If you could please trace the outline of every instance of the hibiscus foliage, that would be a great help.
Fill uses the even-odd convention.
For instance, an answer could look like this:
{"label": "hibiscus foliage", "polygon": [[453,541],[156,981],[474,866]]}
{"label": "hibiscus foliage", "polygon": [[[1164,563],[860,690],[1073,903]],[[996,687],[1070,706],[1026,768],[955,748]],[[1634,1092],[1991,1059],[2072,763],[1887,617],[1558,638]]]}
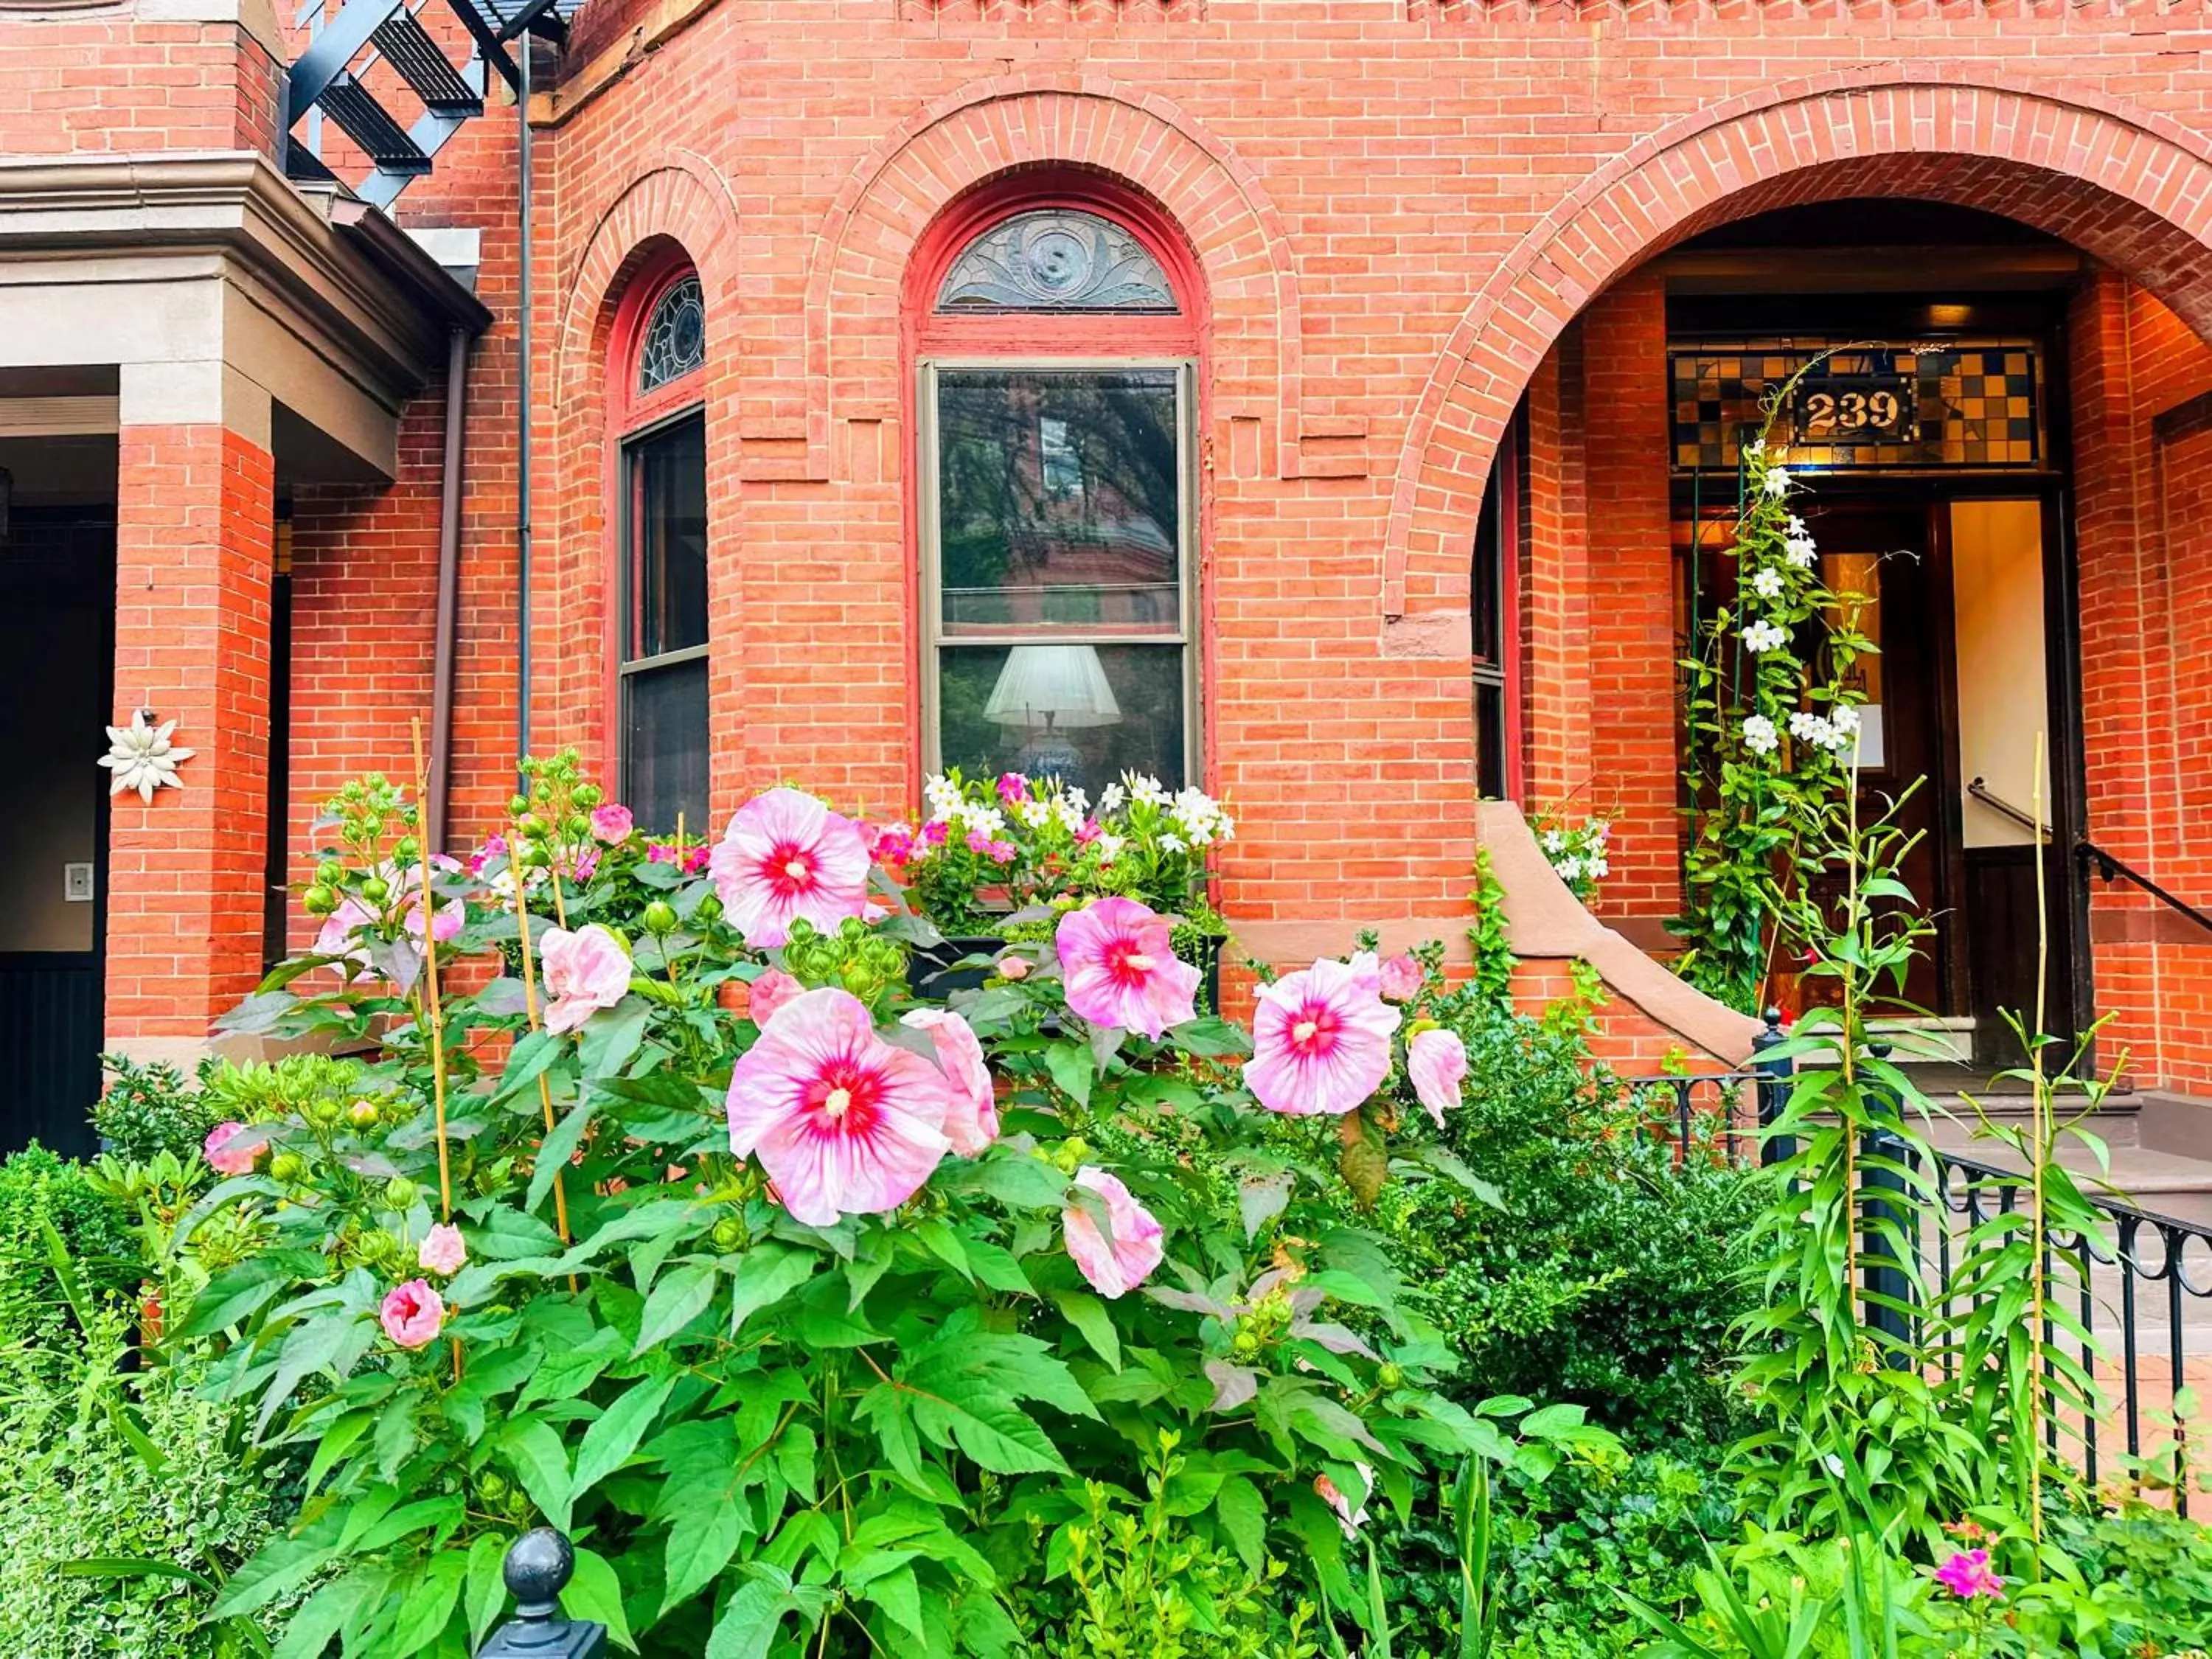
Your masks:
{"label": "hibiscus foliage", "polygon": [[[210,1138],[217,1182],[167,1239],[171,1346],[204,1351],[214,1392],[248,1410],[262,1446],[308,1461],[299,1519],[228,1580],[216,1615],[248,1614],[307,1592],[279,1656],[463,1655],[502,1612],[500,1558],[522,1528],[550,1522],[578,1543],[569,1612],[607,1623],[620,1646],[657,1656],[1075,1653],[1110,1583],[1232,1651],[1296,1651],[1320,1621],[1372,1622],[1360,1528],[1473,1457],[1536,1475],[1602,1437],[1573,1408],[1448,1397],[1451,1351],[1414,1310],[1361,1213],[1381,1183],[1471,1179],[1391,1103],[1401,1080],[1434,1113],[1455,1103],[1465,1060],[1449,1034],[1401,1021],[1371,954],[1316,967],[1267,989],[1258,1042],[1233,1023],[1199,1015],[1162,919],[1127,899],[1064,898],[1049,937],[1012,948],[987,986],[927,1004],[908,991],[903,952],[935,937],[867,854],[868,830],[790,788],[749,802],[714,851],[646,839],[564,759],[534,767],[507,831],[465,863],[425,857],[404,792],[369,779],[331,804],[331,850],[307,896],[323,933],[237,1012],[240,1029],[357,1044],[346,1089],[271,1094]],[[1139,1515],[1158,1548],[1104,1537],[1104,1517]]]}

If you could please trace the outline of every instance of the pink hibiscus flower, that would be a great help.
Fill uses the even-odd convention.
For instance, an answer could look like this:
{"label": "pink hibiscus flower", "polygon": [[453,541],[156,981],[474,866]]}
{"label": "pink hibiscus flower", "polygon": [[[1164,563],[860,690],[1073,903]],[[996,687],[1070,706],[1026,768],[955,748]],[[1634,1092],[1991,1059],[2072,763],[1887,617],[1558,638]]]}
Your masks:
{"label": "pink hibiscus flower", "polygon": [[1065,974],[1065,996],[1070,1010],[1093,1025],[1139,1030],[1156,1040],[1168,1028],[1195,1018],[1194,999],[1200,971],[1174,957],[1169,923],[1144,904],[1123,896],[1097,899],[1084,908],[1064,915],[1058,925],[1054,943]]}
{"label": "pink hibiscus flower", "polygon": [[726,914],[750,948],[777,947],[787,942],[792,921],[801,917],[822,931],[833,931],[844,920],[867,915],[866,884],[872,860],[872,839],[864,825],[832,811],[819,799],[794,789],[780,787],[750,800],[734,815],[724,840],[713,849],[710,869]]}
{"label": "pink hibiscus flower", "polygon": [[418,1278],[394,1288],[382,1301],[379,1318],[386,1334],[400,1347],[418,1350],[437,1339],[446,1311],[441,1295],[425,1280]]}
{"label": "pink hibiscus flower", "polygon": [[618,845],[629,838],[635,828],[634,814],[627,806],[617,803],[605,803],[593,810],[590,817],[591,833],[596,840],[608,846]]}
{"label": "pink hibiscus flower", "polygon": [[1407,951],[1381,962],[1378,972],[1380,994],[1388,1000],[1404,1002],[1419,994],[1425,981],[1424,969],[1416,957]]}
{"label": "pink hibiscus flower", "polygon": [[1463,1042],[1456,1034],[1446,1030],[1433,1028],[1419,1031],[1408,1041],[1407,1071],[1418,1097],[1440,1130],[1443,1126],[1446,1111],[1461,1103],[1461,1084],[1469,1070]]}
{"label": "pink hibiscus flower", "polygon": [[879,1213],[897,1208],[919,1189],[951,1147],[944,1127],[955,1103],[944,1077],[927,1059],[882,1041],[874,1030],[866,1005],[842,988],[826,988],[804,993],[782,1005],[733,1069],[726,1102],[732,1146],[738,1157],[757,1156],[787,1211],[801,1222],[826,1226],[849,1214]]}
{"label": "pink hibiscus flower", "polygon": [[1085,1165],[1074,1176],[1074,1184],[1097,1194],[1105,1202],[1109,1230],[1103,1232],[1091,1214],[1073,1205],[1063,1209],[1063,1231],[1066,1250],[1089,1283],[1103,1296],[1115,1300],[1143,1283],[1163,1259],[1163,1231],[1158,1220],[1136,1200],[1119,1178],[1095,1166]]}
{"label": "pink hibiscus flower", "polygon": [[246,1125],[234,1121],[228,1121],[219,1124],[208,1133],[204,1143],[204,1156],[210,1167],[225,1177],[251,1174],[256,1166],[262,1148],[257,1145],[229,1151],[230,1143],[246,1133]]}
{"label": "pink hibiscus flower", "polygon": [[459,1273],[467,1261],[465,1243],[459,1228],[449,1224],[439,1224],[432,1225],[418,1248],[418,1263],[423,1269],[449,1278]]}
{"label": "pink hibiscus flower", "polygon": [[615,1006],[628,994],[632,971],[631,959],[619,939],[601,925],[587,924],[573,933],[557,927],[547,929],[538,939],[546,992],[550,1001],[545,1017],[545,1029],[558,1035],[582,1027],[594,1012]]}
{"label": "pink hibiscus flower", "polygon": [[793,975],[771,967],[750,983],[747,1007],[750,1016],[757,1024],[764,1025],[780,1007],[804,992],[805,988]]}
{"label": "pink hibiscus flower", "polygon": [[1373,952],[1361,952],[1347,963],[1326,958],[1258,991],[1254,1027],[1255,1056],[1243,1066],[1244,1080],[1264,1108],[1284,1115],[1343,1115],[1355,1109],[1374,1093],[1390,1069],[1392,1036],[1402,1016],[1381,999],[1378,965]]}
{"label": "pink hibiscus flower", "polygon": [[348,897],[324,921],[312,948],[313,955],[332,958],[331,966],[348,981],[369,971],[370,963],[367,949],[354,937],[358,930],[375,923],[375,915],[356,900]]}
{"label": "pink hibiscus flower", "polygon": [[900,1021],[903,1026],[927,1033],[939,1065],[950,1083],[952,1104],[943,1127],[954,1151],[964,1157],[977,1157],[997,1139],[1000,1131],[993,1081],[981,1044],[963,1016],[946,1010],[924,1007],[909,1012]]}

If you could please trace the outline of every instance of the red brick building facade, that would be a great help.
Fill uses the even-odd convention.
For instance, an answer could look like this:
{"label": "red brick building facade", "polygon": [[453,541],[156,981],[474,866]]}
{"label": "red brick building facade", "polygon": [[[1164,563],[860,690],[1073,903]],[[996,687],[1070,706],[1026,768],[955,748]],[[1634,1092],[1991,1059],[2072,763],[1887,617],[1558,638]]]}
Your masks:
{"label": "red brick building facade", "polygon": [[[1611,985],[1610,1040],[1644,1065],[1676,1046],[1735,1060],[1751,1029],[1657,970],[1683,868],[1676,678],[1699,533],[1733,471],[1695,461],[1669,374],[1707,356],[1852,340],[2012,354],[2033,404],[2021,454],[1880,467],[1839,461],[1824,507],[1922,516],[1940,611],[1981,614],[1959,569],[2010,570],[1991,612],[2045,629],[2033,659],[1931,623],[1925,728],[1954,938],[1941,1010],[1960,1032],[1989,1018],[1984,942],[2031,862],[1960,769],[2048,726],[2066,840],[2080,836],[2185,902],[2212,908],[2212,675],[2197,624],[2211,619],[2212,27],[2152,0],[1639,0],[1630,5],[1517,0],[588,0],[532,64],[527,740],[575,746],[627,787],[624,711],[647,699],[699,722],[707,812],[789,777],[877,817],[902,816],[1019,632],[938,609],[967,501],[945,470],[945,376],[1148,364],[1097,395],[1160,446],[1155,505],[1113,532],[1158,592],[1140,628],[1056,621],[1146,697],[1158,747],[1235,808],[1219,900],[1248,951],[1284,962],[1344,947],[1355,930],[1461,941],[1477,846],[1492,844],[1534,990],[1585,957]],[[112,1046],[189,1046],[256,975],[270,873],[295,878],[312,804],[361,769],[404,769],[410,724],[434,703],[450,332],[467,337],[451,628],[451,836],[471,838],[508,793],[524,690],[517,112],[500,85],[385,214],[279,170],[305,148],[357,185],[368,161],[311,112],[288,119],[285,67],[343,15],[270,19],[251,0],[0,5],[0,389],[18,412],[0,447],[26,524],[56,443],[93,454],[49,509],[112,512],[115,566],[106,706],[176,720],[182,787],[104,808],[93,937],[0,943],[23,956],[97,948],[98,1027]],[[2096,881],[2062,847],[2050,865],[2073,898],[2071,997],[2111,1014],[2138,1079],[2212,1095],[2212,933],[2128,880]],[[951,264],[1020,212],[1091,215],[1164,283],[1163,307],[947,308]],[[665,616],[640,617],[641,444],[680,430],[706,561]],[[1613,817],[1615,849],[1591,920],[1548,878],[1522,822],[1557,801]],[[704,334],[697,367],[641,391],[655,302],[694,274]],[[219,288],[197,343],[183,315],[133,316],[191,274]],[[362,83],[410,125],[419,113],[386,63],[362,63]],[[421,15],[459,64],[470,39],[441,3]],[[2018,673],[2010,726],[1985,732],[1990,685]],[[290,860],[267,859],[272,772]],[[1478,559],[1487,486],[1504,539]]]}

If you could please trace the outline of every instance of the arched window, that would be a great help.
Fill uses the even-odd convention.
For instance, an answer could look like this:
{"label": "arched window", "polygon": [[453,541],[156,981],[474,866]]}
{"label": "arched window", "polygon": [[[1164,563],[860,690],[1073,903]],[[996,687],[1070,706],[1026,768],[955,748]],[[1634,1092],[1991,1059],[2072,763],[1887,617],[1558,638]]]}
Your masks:
{"label": "arched window", "polygon": [[1175,232],[1135,198],[1073,178],[985,196],[949,212],[917,267],[913,306],[919,362],[925,768],[1054,774],[1096,795],[1126,769],[1151,774],[1179,787],[1198,773],[1196,406],[1200,325],[1194,264]]}
{"label": "arched window", "polygon": [[708,806],[708,560],[704,412],[705,312],[700,279],[687,267],[670,263],[635,282],[618,320],[616,356],[619,571],[617,585],[616,716],[620,789],[641,824],[665,833],[682,823],[694,834],[705,831]]}

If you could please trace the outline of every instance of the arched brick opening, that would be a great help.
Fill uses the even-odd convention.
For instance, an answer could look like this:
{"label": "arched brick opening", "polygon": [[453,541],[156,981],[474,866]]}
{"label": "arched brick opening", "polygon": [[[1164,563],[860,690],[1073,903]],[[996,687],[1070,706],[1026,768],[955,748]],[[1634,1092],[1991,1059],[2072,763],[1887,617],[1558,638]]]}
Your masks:
{"label": "arched brick opening", "polygon": [[[706,359],[702,392],[707,428],[709,534],[714,544],[734,547],[739,535],[738,445],[734,410],[739,381],[737,320],[739,294],[736,208],[720,182],[681,164],[658,167],[631,181],[603,210],[573,273],[564,281],[550,397],[543,398],[538,450],[543,469],[533,485],[533,548],[538,572],[533,746],[544,750],[574,744],[593,769],[606,770],[608,627],[617,523],[611,511],[617,444],[610,435],[608,387],[617,316],[637,275],[679,258],[698,271],[705,302]],[[741,613],[741,561],[717,560],[710,599],[715,638],[732,644],[715,652],[712,670],[713,717],[718,730],[740,731],[741,663],[734,621]]]}
{"label": "arched brick opening", "polygon": [[2212,333],[2212,154],[2202,138],[2150,113],[2070,101],[2011,86],[1895,82],[1849,85],[1832,81],[1780,89],[1759,105],[1705,112],[1638,144],[1590,179],[1504,259],[1462,318],[1407,429],[1386,540],[1382,605],[1386,653],[1396,632],[1425,654],[1442,628],[1465,629],[1470,574],[1465,555],[1498,437],[1540,362],[1569,322],[1605,287],[1636,265],[1716,225],[1783,206],[1849,196],[1911,198],[1967,205],[2004,215],[2068,240],[2148,288],[2200,333]]}

